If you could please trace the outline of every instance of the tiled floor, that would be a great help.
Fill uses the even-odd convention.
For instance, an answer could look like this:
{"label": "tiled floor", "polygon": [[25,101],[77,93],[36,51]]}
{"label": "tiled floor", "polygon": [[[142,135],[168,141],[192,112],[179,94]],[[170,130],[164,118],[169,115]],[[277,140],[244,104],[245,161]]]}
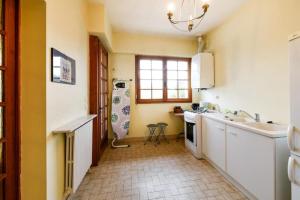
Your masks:
{"label": "tiled floor", "polygon": [[207,161],[195,159],[190,153],[186,151],[182,142],[171,141],[171,144],[162,143],[155,148],[151,143],[144,146],[142,142],[134,142],[129,149],[115,149],[107,148],[100,162],[98,167],[92,169],[83,182],[74,197],[75,200],[112,200],[116,199],[129,200],[158,199],[173,200],[244,200],[247,198],[225,180]]}

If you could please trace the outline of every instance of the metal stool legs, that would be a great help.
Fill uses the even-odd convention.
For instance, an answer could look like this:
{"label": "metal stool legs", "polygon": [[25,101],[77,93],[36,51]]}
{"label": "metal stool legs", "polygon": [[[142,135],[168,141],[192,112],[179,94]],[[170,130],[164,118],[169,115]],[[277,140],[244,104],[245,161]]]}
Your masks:
{"label": "metal stool legs", "polygon": [[168,144],[169,142],[169,141],[166,137],[165,133],[166,127],[169,125],[165,123],[160,122],[162,123],[158,123],[157,125],[159,128],[159,133],[157,137],[157,142],[160,143],[160,138],[163,138]]}
{"label": "metal stool legs", "polygon": [[[155,124],[151,124],[147,125],[147,126],[149,130],[149,133],[148,138],[146,135],[146,141],[145,139],[144,145],[146,145],[148,141],[153,142],[155,142],[156,136],[155,131],[158,126]],[[155,145],[157,144],[155,143],[154,143]]]}

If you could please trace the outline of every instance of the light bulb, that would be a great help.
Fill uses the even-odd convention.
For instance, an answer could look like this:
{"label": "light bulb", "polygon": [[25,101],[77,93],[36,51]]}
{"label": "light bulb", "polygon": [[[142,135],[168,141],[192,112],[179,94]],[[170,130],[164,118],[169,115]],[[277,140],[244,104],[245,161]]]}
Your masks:
{"label": "light bulb", "polygon": [[192,25],[193,23],[193,16],[191,14],[188,21],[188,25]]}
{"label": "light bulb", "polygon": [[175,6],[173,2],[171,2],[170,4],[169,2],[167,9],[168,9],[168,13],[172,13],[173,14],[175,10]]}
{"label": "light bulb", "polygon": [[209,4],[209,1],[211,0],[202,0],[202,3],[205,4]]}

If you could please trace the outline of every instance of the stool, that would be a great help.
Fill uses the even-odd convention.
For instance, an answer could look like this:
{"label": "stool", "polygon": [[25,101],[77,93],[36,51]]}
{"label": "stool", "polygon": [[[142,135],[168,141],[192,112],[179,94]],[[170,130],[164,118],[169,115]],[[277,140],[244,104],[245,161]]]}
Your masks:
{"label": "stool", "polygon": [[168,125],[167,123],[161,122],[159,123],[157,123],[157,125],[159,128],[159,135],[158,133],[157,140],[159,144],[160,142],[160,137],[162,137],[168,144],[169,142],[170,141],[166,138],[165,131],[165,130]]}
{"label": "stool", "polygon": [[144,144],[145,146],[148,141],[153,142],[155,142],[156,135],[155,132],[156,128],[158,128],[158,125],[156,124],[148,124],[147,126],[149,130],[149,134],[148,138],[146,134],[146,138]]}

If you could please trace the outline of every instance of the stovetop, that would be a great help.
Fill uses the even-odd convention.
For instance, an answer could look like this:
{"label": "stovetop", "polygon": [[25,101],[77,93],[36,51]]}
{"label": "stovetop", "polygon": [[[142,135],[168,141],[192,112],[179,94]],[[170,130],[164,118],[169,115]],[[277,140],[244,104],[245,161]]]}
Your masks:
{"label": "stovetop", "polygon": [[206,109],[201,109],[199,110],[187,110],[184,112],[189,112],[193,113],[200,114],[208,112],[210,112]]}

